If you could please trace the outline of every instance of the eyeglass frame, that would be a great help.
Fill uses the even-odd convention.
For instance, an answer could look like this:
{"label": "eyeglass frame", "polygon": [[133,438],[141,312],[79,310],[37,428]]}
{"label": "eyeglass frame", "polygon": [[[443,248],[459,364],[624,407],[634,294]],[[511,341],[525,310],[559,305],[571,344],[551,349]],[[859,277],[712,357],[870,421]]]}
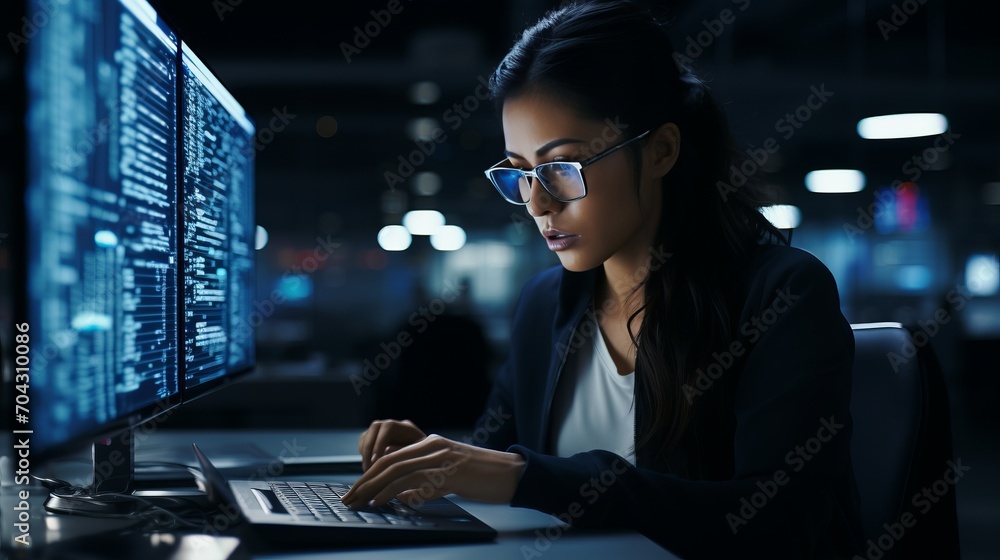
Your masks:
{"label": "eyeglass frame", "polygon": [[[503,163],[510,160],[509,156],[483,171],[489,181],[497,190],[505,201],[517,205],[526,205],[530,202],[530,198],[523,202],[516,202],[509,199],[491,177],[491,171],[498,169],[503,169],[520,172],[521,177],[529,177],[529,194],[531,184],[530,179],[537,179],[542,188],[554,199],[561,202],[570,202],[584,198],[588,194],[588,190],[584,174],[581,172],[584,168],[613,153],[631,143],[646,137],[654,129],[650,129],[634,137],[609,148],[581,162],[565,161],[548,162],[537,165],[531,170],[523,170],[511,167],[498,167]],[[568,165],[576,169],[579,174],[583,188],[583,195],[570,199],[563,199],[553,194],[537,174],[536,169],[550,165]]]}

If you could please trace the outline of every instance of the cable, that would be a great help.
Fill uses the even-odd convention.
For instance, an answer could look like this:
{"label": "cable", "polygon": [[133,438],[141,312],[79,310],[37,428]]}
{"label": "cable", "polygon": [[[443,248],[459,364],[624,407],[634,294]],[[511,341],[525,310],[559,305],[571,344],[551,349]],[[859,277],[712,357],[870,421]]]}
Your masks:
{"label": "cable", "polygon": [[[109,499],[133,501],[141,507],[126,513],[106,513],[98,511],[88,511],[78,514],[90,517],[122,519],[137,519],[145,522],[144,529],[172,529],[183,528],[202,529],[209,518],[209,513],[200,508],[193,501],[175,497],[166,497],[158,499],[180,506],[185,506],[182,511],[175,513],[136,495],[113,492],[94,494],[91,488],[74,486],[65,481],[31,475],[55,496],[65,502],[78,502],[89,507],[99,506],[103,499],[106,503]],[[197,520],[190,520],[194,516]]]}

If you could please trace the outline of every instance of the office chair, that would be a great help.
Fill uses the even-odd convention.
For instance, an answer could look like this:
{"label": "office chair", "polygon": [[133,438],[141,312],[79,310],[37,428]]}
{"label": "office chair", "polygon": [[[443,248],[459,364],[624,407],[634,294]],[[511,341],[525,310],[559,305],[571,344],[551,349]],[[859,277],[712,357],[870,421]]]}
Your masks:
{"label": "office chair", "polygon": [[[923,558],[947,559],[960,558],[955,491],[954,485],[942,486],[946,471],[954,464],[948,398],[943,375],[926,333],[914,338],[918,330],[896,323],[851,324],[856,339],[851,410],[854,426],[851,450],[854,473],[861,500],[861,514],[865,537],[865,553],[882,559]],[[925,488],[934,489],[948,488],[933,504],[921,494]],[[912,521],[910,528],[903,525],[903,520]]]}

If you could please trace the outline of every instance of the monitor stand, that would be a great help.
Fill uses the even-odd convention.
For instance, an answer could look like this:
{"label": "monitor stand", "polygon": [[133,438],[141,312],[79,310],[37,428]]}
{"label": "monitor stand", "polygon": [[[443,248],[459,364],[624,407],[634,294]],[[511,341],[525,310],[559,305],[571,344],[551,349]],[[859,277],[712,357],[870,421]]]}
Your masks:
{"label": "monitor stand", "polygon": [[133,513],[145,505],[143,501],[156,504],[159,498],[173,498],[177,497],[196,498],[205,494],[193,486],[183,489],[167,489],[137,488],[135,473],[135,458],[132,427],[112,437],[96,441],[92,445],[93,473],[92,483],[88,486],[55,486],[48,484],[50,492],[45,504],[45,509],[53,513],[84,515],[104,515],[119,516]]}

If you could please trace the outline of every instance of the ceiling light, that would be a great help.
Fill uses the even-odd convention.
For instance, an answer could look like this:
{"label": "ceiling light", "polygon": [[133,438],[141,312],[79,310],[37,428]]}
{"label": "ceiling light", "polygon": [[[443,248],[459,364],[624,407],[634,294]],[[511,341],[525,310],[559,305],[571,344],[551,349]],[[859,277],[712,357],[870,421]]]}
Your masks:
{"label": "ceiling light", "polygon": [[407,129],[409,137],[413,140],[421,140],[425,141],[434,139],[435,132],[441,128],[436,119],[424,117],[412,119],[408,122]]}
{"label": "ceiling light", "polygon": [[416,104],[425,105],[433,104],[439,100],[441,92],[440,88],[435,82],[429,81],[422,81],[412,84],[409,92],[411,101]]}
{"label": "ceiling light", "polygon": [[432,196],[438,193],[441,187],[441,176],[434,172],[418,172],[413,177],[411,187],[417,195]]}
{"label": "ceiling light", "polygon": [[865,186],[865,175],[858,170],[846,169],[826,169],[824,170],[817,170],[807,173],[805,177],[805,184],[808,191],[819,193],[849,193],[861,191]]}
{"label": "ceiling light", "polygon": [[440,251],[452,251],[460,249],[465,245],[466,239],[466,233],[461,227],[452,225],[446,225],[440,227],[430,238],[430,242],[433,248]]}
{"label": "ceiling light", "polygon": [[263,227],[257,224],[255,232],[255,250],[261,250],[267,245],[269,238],[268,231]]}
{"label": "ceiling light", "polygon": [[857,132],[864,139],[892,139],[917,137],[934,135],[944,133],[948,128],[948,120],[944,115],[937,113],[909,113],[878,116],[861,119],[857,125]]}
{"label": "ceiling light", "polygon": [[379,232],[377,238],[379,244],[381,248],[387,251],[401,251],[405,250],[410,246],[412,239],[410,234],[405,227],[398,225],[390,225],[382,228]]}
{"label": "ceiling light", "polygon": [[414,210],[406,213],[403,217],[403,226],[413,235],[432,235],[445,224],[445,218],[440,212],[433,210]]}
{"label": "ceiling light", "polygon": [[967,260],[965,272],[965,284],[970,293],[979,296],[991,296],[1000,292],[1000,266],[998,266],[998,258],[996,254],[973,254]]}

